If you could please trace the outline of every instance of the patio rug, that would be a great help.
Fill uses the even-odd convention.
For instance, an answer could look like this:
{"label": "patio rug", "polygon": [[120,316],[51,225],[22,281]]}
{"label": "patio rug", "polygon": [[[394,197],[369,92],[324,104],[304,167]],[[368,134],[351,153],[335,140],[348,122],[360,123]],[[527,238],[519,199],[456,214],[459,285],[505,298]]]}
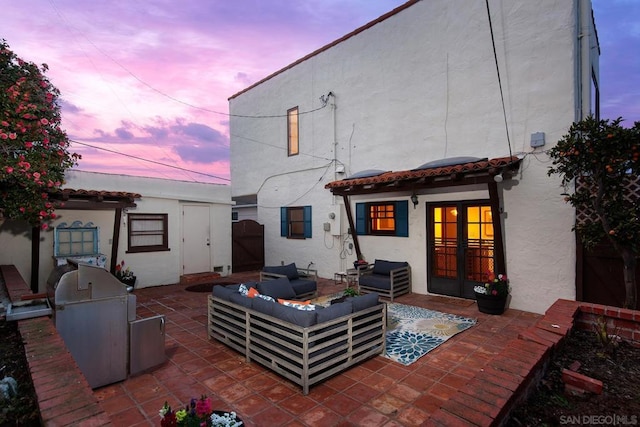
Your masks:
{"label": "patio rug", "polygon": [[386,357],[405,365],[410,365],[427,353],[446,341],[453,336],[475,325],[476,319],[459,316],[413,306],[396,303],[388,303],[387,311]]}

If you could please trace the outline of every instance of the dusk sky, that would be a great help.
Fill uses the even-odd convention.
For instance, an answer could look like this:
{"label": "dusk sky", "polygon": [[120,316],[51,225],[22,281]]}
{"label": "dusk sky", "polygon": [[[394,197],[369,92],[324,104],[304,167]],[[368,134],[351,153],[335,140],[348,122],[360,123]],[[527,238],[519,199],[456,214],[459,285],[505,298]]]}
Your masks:
{"label": "dusk sky", "polygon": [[[83,155],[77,169],[81,170],[229,184],[229,159],[228,98],[246,87],[402,4],[406,0],[135,0],[0,0],[4,17],[0,34],[19,57],[30,61],[49,64],[48,77],[61,92],[63,127],[72,141],[72,151]],[[600,64],[601,117],[606,118],[624,117],[627,127],[640,120],[640,0],[592,0],[601,49]]]}

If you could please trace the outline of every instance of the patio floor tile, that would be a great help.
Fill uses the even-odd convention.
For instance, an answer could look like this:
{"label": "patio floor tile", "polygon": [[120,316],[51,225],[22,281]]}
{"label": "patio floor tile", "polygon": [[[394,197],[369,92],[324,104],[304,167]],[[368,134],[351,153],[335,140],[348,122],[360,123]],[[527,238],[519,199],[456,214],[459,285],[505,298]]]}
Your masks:
{"label": "patio floor tile", "polygon": [[[160,422],[158,411],[166,401],[174,408],[179,408],[192,398],[207,393],[217,409],[237,412],[247,426],[389,426],[437,425],[455,421],[459,425],[468,425],[470,417],[475,421],[488,421],[510,397],[511,390],[495,385],[497,381],[478,381],[492,373],[511,383],[537,349],[533,344],[509,351],[518,353],[515,360],[504,361],[507,344],[539,320],[541,316],[510,309],[501,316],[491,316],[480,313],[472,302],[425,295],[409,294],[398,298],[397,302],[478,319],[477,325],[455,336],[410,366],[405,366],[379,355],[311,387],[308,395],[304,396],[300,387],[258,364],[246,361],[244,356],[207,336],[207,293],[185,291],[186,285],[172,285],[152,288],[136,289],[138,318],[160,314],[166,315],[166,362],[161,366],[121,382],[94,390],[95,397],[116,426],[157,426]],[[319,279],[319,293],[324,295],[341,291],[345,286],[335,285],[331,279]],[[239,282],[257,280],[258,272],[233,274],[230,279]],[[457,395],[476,383],[485,387],[477,393]],[[507,365],[500,370],[488,368],[495,358]],[[455,402],[466,402],[460,410],[450,409],[455,397]],[[470,413],[484,407],[480,415]]]}

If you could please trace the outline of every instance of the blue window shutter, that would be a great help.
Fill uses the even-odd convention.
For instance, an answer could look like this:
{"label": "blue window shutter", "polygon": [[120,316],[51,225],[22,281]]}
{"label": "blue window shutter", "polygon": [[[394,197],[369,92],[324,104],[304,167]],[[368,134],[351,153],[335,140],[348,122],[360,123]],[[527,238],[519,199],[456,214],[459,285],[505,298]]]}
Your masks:
{"label": "blue window shutter", "polygon": [[396,230],[396,236],[403,237],[409,237],[408,222],[408,200],[395,202]]}
{"label": "blue window shutter", "polygon": [[304,237],[307,238],[311,238],[312,236],[312,207],[310,206],[304,206],[303,208],[304,226]]}
{"label": "blue window shutter", "polygon": [[366,209],[366,203],[356,203],[356,235],[366,235],[366,224],[367,220]]}
{"label": "blue window shutter", "polygon": [[280,210],[281,216],[281,236],[283,237],[287,237],[288,235],[288,221],[287,216],[288,218],[287,212],[287,208],[285,207],[281,207],[281,212]]}

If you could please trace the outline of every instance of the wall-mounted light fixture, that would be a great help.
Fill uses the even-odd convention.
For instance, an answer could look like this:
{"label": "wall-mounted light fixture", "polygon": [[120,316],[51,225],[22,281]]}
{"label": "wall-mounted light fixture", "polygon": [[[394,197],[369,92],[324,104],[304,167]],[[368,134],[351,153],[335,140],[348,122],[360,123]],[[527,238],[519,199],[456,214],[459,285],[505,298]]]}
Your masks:
{"label": "wall-mounted light fixture", "polygon": [[418,203],[418,198],[416,194],[414,193],[413,193],[410,198],[412,203],[413,203],[414,207],[415,210],[417,206],[419,202]]}
{"label": "wall-mounted light fixture", "polygon": [[500,173],[494,176],[494,180],[497,184],[498,183],[502,182],[504,178],[503,177],[502,173]]}

